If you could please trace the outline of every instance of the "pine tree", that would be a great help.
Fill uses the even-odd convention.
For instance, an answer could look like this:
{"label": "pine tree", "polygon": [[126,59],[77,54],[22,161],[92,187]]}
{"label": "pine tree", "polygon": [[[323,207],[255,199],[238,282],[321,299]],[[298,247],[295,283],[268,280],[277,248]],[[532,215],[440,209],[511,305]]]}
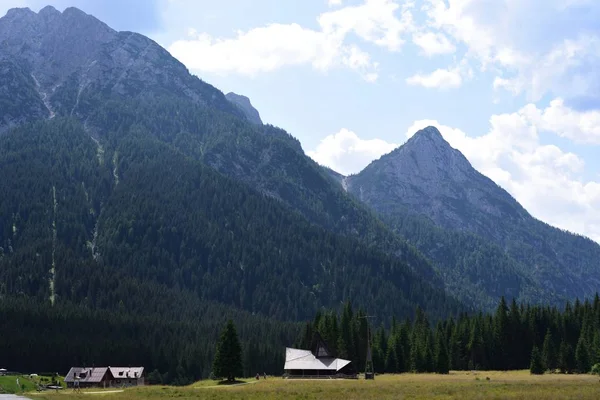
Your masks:
{"label": "pine tree", "polygon": [[551,331],[548,329],[545,336],[543,345],[542,356],[543,362],[546,368],[550,370],[551,372],[555,370],[557,366],[557,354]]}
{"label": "pine tree", "polygon": [[387,340],[384,327],[382,325],[377,332],[374,337],[373,344],[373,358],[374,368],[376,372],[385,372],[385,364],[387,348]]}
{"label": "pine tree", "polygon": [[575,356],[576,363],[578,372],[584,374],[590,372],[591,366],[589,352],[587,343],[582,335],[579,339],[576,347]]}
{"label": "pine tree", "polygon": [[562,373],[569,373],[573,370],[575,362],[572,346],[564,340],[561,343],[559,350],[559,358],[558,365]]}
{"label": "pine tree", "polygon": [[506,370],[508,366],[506,361],[508,346],[507,342],[509,329],[508,308],[505,298],[502,296],[494,317],[494,359],[495,367],[500,370]]}
{"label": "pine tree", "polygon": [[309,322],[308,321],[305,325],[302,335],[299,342],[297,342],[296,347],[302,349],[310,349],[314,335],[313,330],[313,325]]}
{"label": "pine tree", "polygon": [[[507,362],[507,369],[517,369],[521,366],[526,365],[527,359],[526,361],[527,352],[521,340],[513,340],[508,349],[507,350],[507,356],[505,359]],[[521,312],[514,297],[511,302],[509,313],[509,327],[510,337],[515,338],[522,338],[523,336],[521,321]]]}
{"label": "pine tree", "polygon": [[344,308],[341,319],[338,346],[338,357],[350,360],[355,360],[355,351],[353,321],[353,311],[350,302],[346,302]]}
{"label": "pine tree", "polygon": [[600,364],[600,331],[596,330],[594,334],[590,354],[592,362],[591,362],[593,365],[598,364]]}
{"label": "pine tree", "polygon": [[235,378],[241,376],[243,372],[242,355],[242,351],[235,326],[231,320],[229,320],[219,339],[217,345],[215,358],[213,364],[213,372],[214,376],[222,378],[227,378],[228,381],[233,382]]}
{"label": "pine tree", "polygon": [[530,367],[530,373],[533,374],[543,374],[545,369],[543,364],[541,355],[539,350],[537,346],[534,346],[532,350],[531,356]]}
{"label": "pine tree", "polygon": [[440,324],[436,331],[435,356],[435,372],[442,374],[449,374],[449,367],[450,363],[449,358],[448,347],[446,343],[446,339]]}
{"label": "pine tree", "polygon": [[389,373],[394,373],[398,372],[398,359],[396,349],[397,348],[396,343],[396,335],[392,334],[388,338],[387,352],[385,362],[385,371]]}
{"label": "pine tree", "polygon": [[477,316],[479,317],[474,318],[469,338],[469,341],[467,346],[470,354],[470,358],[469,363],[472,369],[479,369],[483,367],[485,357],[483,336],[482,329],[483,329],[482,324],[481,315]]}

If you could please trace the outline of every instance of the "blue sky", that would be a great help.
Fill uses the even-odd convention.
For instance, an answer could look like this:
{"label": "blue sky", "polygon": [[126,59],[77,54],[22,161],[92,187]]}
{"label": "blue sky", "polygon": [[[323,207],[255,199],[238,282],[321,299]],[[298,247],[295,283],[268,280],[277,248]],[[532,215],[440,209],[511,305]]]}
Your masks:
{"label": "blue sky", "polygon": [[37,11],[49,2],[60,10],[75,5],[119,30],[137,31],[151,37],[187,65],[191,72],[226,92],[231,91],[249,96],[264,121],[282,127],[301,140],[305,151],[317,161],[346,174],[359,172],[365,165],[404,142],[416,130],[430,124],[436,125],[452,146],[462,151],[476,168],[503,186],[535,216],[556,226],[600,240],[600,108],[600,23],[600,2],[593,0],[324,0],[289,1],[273,0],[45,0],[0,0],[0,14],[15,6],[27,6]]}

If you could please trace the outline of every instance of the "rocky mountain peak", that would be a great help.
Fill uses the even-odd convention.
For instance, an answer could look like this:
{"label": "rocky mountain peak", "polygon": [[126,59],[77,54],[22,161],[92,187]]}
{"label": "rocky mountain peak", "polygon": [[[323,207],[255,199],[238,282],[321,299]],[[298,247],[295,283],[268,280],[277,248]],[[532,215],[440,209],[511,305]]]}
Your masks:
{"label": "rocky mountain peak", "polygon": [[431,151],[439,155],[445,153],[449,156],[456,151],[443,137],[439,130],[435,127],[429,126],[416,132],[400,149],[423,152],[421,151]]}
{"label": "rocky mountain peak", "polygon": [[11,20],[22,18],[30,16],[34,16],[37,14],[30,9],[26,7],[22,8],[13,8],[8,10],[6,15],[4,18]]}
{"label": "rocky mountain peak", "polygon": [[506,192],[500,188],[492,181],[475,170],[461,152],[453,148],[442,136],[437,128],[430,126],[415,133],[406,143],[390,153],[373,162],[357,175],[348,178],[349,190],[379,211],[385,213],[398,207],[404,207],[420,214],[424,214],[443,227],[461,230],[472,230],[482,234],[479,224],[482,219],[506,218],[521,219],[526,213],[519,204]]}
{"label": "rocky mountain peak", "polygon": [[423,136],[431,140],[444,140],[442,135],[438,129],[436,127],[432,126],[428,126],[416,132],[413,136],[414,137],[419,137]]}
{"label": "rocky mountain peak", "polygon": [[455,181],[465,181],[474,170],[468,160],[457,150],[453,148],[443,137],[437,128],[429,126],[418,131],[403,145],[372,164],[385,164],[389,173],[404,175],[410,172],[410,176],[433,181],[445,181],[449,179]]}
{"label": "rocky mountain peak", "polygon": [[249,98],[245,96],[231,92],[226,95],[227,100],[234,104],[242,110],[248,121],[258,125],[262,125],[263,123],[261,119],[258,111],[253,107]]}
{"label": "rocky mountain peak", "polygon": [[61,12],[57,10],[57,9],[50,5],[48,5],[40,10],[38,14],[39,15],[45,18],[57,17],[61,15]]}
{"label": "rocky mountain peak", "polygon": [[[13,9],[0,19],[0,62],[13,66],[10,73],[0,69],[0,81],[22,89],[21,103],[10,110],[0,110],[0,132],[10,126],[17,125],[29,115],[44,116],[67,115],[84,119],[93,108],[93,102],[103,101],[97,96],[147,97],[157,93],[169,93],[178,98],[188,99],[201,106],[210,104],[221,110],[243,117],[244,111],[226,99],[222,92],[191,75],[185,66],[152,40],[142,35],[130,32],[117,32],[101,21],[79,9],[70,7],[61,12],[49,5],[36,13],[28,9]],[[0,102],[6,97],[10,99],[12,90],[0,90]]]}

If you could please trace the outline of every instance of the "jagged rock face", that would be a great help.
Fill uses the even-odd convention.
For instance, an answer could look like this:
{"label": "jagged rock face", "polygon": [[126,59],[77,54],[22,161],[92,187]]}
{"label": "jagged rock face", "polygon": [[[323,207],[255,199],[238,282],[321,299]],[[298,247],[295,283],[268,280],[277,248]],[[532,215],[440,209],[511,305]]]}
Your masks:
{"label": "jagged rock face", "polygon": [[533,218],[513,197],[488,178],[476,171],[462,154],[447,143],[435,127],[427,127],[417,133],[401,147],[373,162],[357,175],[348,177],[345,181],[347,190],[369,205],[383,216],[393,221],[406,220],[408,215],[425,216],[437,225],[450,231],[459,231],[478,236],[497,246],[508,256],[517,262],[515,267],[522,276],[532,278],[538,287],[547,294],[555,293],[572,298],[583,295],[593,295],[600,285],[600,246],[589,239],[562,231]]}
{"label": "jagged rock face", "polygon": [[19,63],[27,66],[30,71],[36,78],[41,86],[46,87],[59,83],[81,67],[90,64],[95,60],[103,45],[115,39],[118,33],[107,26],[107,25],[75,8],[68,8],[62,13],[49,6],[36,13],[28,9],[12,9],[0,21],[0,41],[2,45],[2,52],[15,58]]}
{"label": "jagged rock face", "polygon": [[357,175],[347,178],[348,189],[362,200],[382,212],[388,212],[401,205],[414,212],[426,215],[439,225],[446,228],[473,231],[485,236],[489,234],[494,235],[481,220],[486,218],[516,220],[526,218],[530,215],[505,191],[500,188],[492,181],[475,170],[461,153],[449,145],[435,127],[428,127],[418,132],[401,147],[373,162]]}
{"label": "jagged rock face", "polygon": [[[33,111],[31,116],[75,115],[84,118],[99,101],[104,101],[112,96],[130,97],[143,96],[150,97],[156,94],[187,98],[200,105],[209,105],[242,117],[242,112],[231,104],[220,91],[189,74],[187,69],[154,41],[140,34],[128,32],[117,32],[99,20],[75,8],[68,8],[62,13],[49,6],[36,13],[28,9],[11,9],[0,21],[0,61],[16,65],[30,85],[35,89],[26,103],[44,103],[45,107]],[[21,118],[0,110],[0,120],[4,127],[17,124]],[[1,96],[0,101],[10,99]],[[6,78],[9,74],[3,73],[2,77]]]}
{"label": "jagged rock face", "polygon": [[226,98],[231,102],[239,107],[244,113],[248,121],[258,125],[262,125],[263,123],[260,117],[259,113],[252,105],[248,97],[231,92],[226,94]]}
{"label": "jagged rock face", "polygon": [[0,59],[0,133],[15,126],[25,122],[30,118],[39,119],[48,117],[49,113],[43,101],[38,93],[34,79],[13,62]]}

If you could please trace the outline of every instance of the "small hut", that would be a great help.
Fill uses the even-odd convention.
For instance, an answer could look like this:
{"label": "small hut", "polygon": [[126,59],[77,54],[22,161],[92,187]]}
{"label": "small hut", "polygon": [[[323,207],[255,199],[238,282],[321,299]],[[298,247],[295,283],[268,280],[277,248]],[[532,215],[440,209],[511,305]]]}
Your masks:
{"label": "small hut", "polygon": [[357,374],[350,360],[333,357],[326,344],[317,332],[315,336],[313,349],[309,350],[305,350],[292,348],[286,348],[286,359],[284,369],[286,378],[303,378],[307,379],[330,378],[356,378]]}
{"label": "small hut", "polygon": [[114,385],[119,386],[125,385],[126,386],[139,386],[144,385],[144,367],[108,367],[113,377]]}

